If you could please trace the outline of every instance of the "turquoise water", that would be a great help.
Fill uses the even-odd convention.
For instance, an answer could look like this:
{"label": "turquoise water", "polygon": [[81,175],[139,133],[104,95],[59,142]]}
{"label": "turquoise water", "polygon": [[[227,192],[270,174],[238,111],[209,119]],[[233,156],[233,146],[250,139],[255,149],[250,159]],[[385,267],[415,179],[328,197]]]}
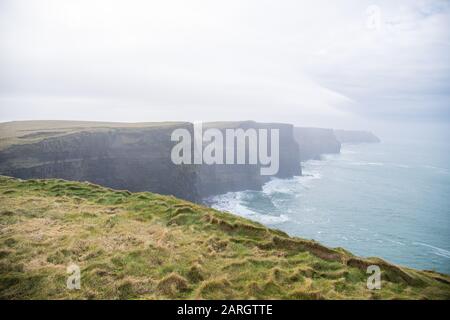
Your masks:
{"label": "turquoise water", "polygon": [[310,161],[303,164],[303,176],[285,180],[275,179],[266,184],[261,191],[249,191],[228,193],[209,199],[215,208],[232,212],[284,231],[291,235],[316,240],[329,246],[343,247],[360,256],[377,256],[398,264],[421,269],[434,270],[450,274],[450,146],[447,142],[405,141],[390,141],[377,144],[344,145],[340,155],[326,155],[322,161]]}

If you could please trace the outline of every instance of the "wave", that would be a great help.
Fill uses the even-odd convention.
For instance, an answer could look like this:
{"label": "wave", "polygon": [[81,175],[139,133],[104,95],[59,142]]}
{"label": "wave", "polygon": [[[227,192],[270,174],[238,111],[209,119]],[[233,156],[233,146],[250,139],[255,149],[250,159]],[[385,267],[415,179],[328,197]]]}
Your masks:
{"label": "wave", "polygon": [[392,166],[400,168],[404,168],[409,169],[412,167],[410,165],[402,164],[392,164]]}
{"label": "wave", "polygon": [[[276,214],[272,214],[275,212],[280,212],[283,205],[283,201],[290,198],[297,198],[304,189],[309,189],[311,182],[323,178],[319,172],[305,170],[302,176],[298,176],[288,179],[273,178],[268,182],[264,184],[261,191],[249,191],[231,192],[224,194],[211,197],[205,200],[209,205],[214,208],[222,211],[226,211],[265,224],[277,224],[291,221],[287,214],[293,213],[292,209],[284,208],[284,213]],[[262,201],[267,201],[266,206],[263,211],[253,208],[252,203],[259,203]]]}
{"label": "wave", "polygon": [[398,245],[405,246],[405,244],[399,241],[394,240],[387,238],[385,240]]}
{"label": "wave", "polygon": [[450,258],[450,251],[434,246],[425,243],[417,242],[412,243],[414,244],[424,246],[433,249],[432,252],[433,253],[436,255],[447,258]]}
{"label": "wave", "polygon": [[423,168],[432,170],[438,172],[439,174],[443,174],[447,175],[450,174],[450,171],[447,169],[435,166],[429,165],[422,165],[421,167]]}
{"label": "wave", "polygon": [[241,216],[245,218],[253,220],[259,222],[263,224],[270,225],[282,223],[289,221],[289,217],[283,214],[279,215],[274,215],[263,213],[258,212],[249,208],[243,204],[243,200],[245,197],[247,191],[242,191],[240,192],[230,192],[226,194],[215,196],[207,200],[211,203],[211,207],[218,210],[224,211]]}
{"label": "wave", "polygon": [[271,197],[277,194],[296,195],[300,192],[302,188],[308,188],[311,182],[322,178],[322,175],[318,172],[310,172],[304,171],[302,176],[298,176],[288,179],[283,179],[275,178],[263,185],[262,190],[263,194]]}
{"label": "wave", "polygon": [[294,194],[296,191],[296,182],[294,182],[295,178],[289,179],[284,180],[282,179],[275,178],[263,185],[262,190],[263,194],[267,195],[268,196],[272,196],[275,194]]}
{"label": "wave", "polygon": [[352,165],[365,166],[383,166],[386,164],[379,162],[350,162],[348,163]]}

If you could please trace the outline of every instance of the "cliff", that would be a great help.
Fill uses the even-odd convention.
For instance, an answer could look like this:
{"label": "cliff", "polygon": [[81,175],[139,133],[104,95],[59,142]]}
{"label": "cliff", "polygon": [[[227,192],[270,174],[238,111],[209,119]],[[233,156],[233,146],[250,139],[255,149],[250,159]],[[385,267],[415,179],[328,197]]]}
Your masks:
{"label": "cliff", "polygon": [[[260,165],[175,165],[171,160],[171,151],[176,142],[171,142],[171,134],[176,129],[185,128],[193,135],[193,125],[189,123],[137,123],[133,124],[113,123],[60,121],[27,121],[0,124],[0,174],[26,179],[35,178],[58,178],[79,181],[87,181],[109,187],[134,191],[149,191],[170,195],[197,202],[209,195],[247,189],[260,189],[270,176],[260,176]],[[283,124],[266,124],[251,122],[205,124],[205,128],[219,126],[222,131],[228,128],[257,129],[268,128],[276,128],[280,130],[280,157],[279,170],[276,176],[284,178],[300,174],[300,162],[298,154],[298,147],[293,138],[293,129],[291,125]]]}
{"label": "cliff", "polygon": [[301,127],[295,127],[294,130],[294,135],[295,139],[299,146],[300,151],[300,155],[301,161],[314,160],[319,160],[322,154],[336,154],[340,153],[341,147],[341,143],[337,139],[332,129],[315,128]]}
{"label": "cliff", "polygon": [[[277,299],[450,299],[450,277],[430,271],[419,271],[394,265],[377,258],[362,259],[342,249],[331,249],[313,241],[290,237],[284,233],[242,218],[171,197],[148,193],[134,193],[109,189],[92,184],[57,180],[19,180],[0,176],[0,295],[0,299]],[[367,267],[371,265],[379,265],[381,272],[381,290],[367,290]],[[81,290],[68,290],[66,285],[68,277],[67,268],[72,263],[80,268]]]}
{"label": "cliff", "polygon": [[134,191],[150,191],[167,194],[194,201],[200,199],[196,188],[196,173],[194,167],[174,165],[169,157],[174,144],[171,140],[171,132],[177,128],[185,128],[192,131],[192,123],[153,123],[131,124],[53,121],[33,121],[28,122],[9,123],[0,125],[3,140],[0,151],[0,173],[24,179],[35,178],[58,178],[79,181],[87,181],[109,187]]}
{"label": "cliff", "polygon": [[[251,165],[241,165],[237,164],[231,165],[215,165],[200,166],[199,170],[198,189],[203,196],[215,195],[232,191],[249,190],[260,190],[263,184],[270,180],[272,176],[265,176],[260,174],[261,164]],[[241,122],[219,122],[203,123],[204,130],[211,128],[217,128],[225,135],[226,129],[265,129],[269,130],[274,129],[279,129],[279,169],[275,177],[284,178],[288,178],[297,175],[301,175],[301,170],[299,152],[298,146],[293,137],[293,126],[289,124],[271,123],[259,123],[252,121],[243,121]],[[245,151],[248,155],[248,144]]]}
{"label": "cliff", "polygon": [[338,141],[342,143],[379,143],[380,139],[373,134],[372,132],[366,131],[344,130],[334,130],[334,133]]}

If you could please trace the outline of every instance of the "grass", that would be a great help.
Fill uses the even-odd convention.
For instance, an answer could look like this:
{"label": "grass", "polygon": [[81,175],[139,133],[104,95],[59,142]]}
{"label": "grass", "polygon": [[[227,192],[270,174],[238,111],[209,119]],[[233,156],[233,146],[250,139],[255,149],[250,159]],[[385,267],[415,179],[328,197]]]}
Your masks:
{"label": "grass", "polygon": [[[232,215],[168,196],[113,190],[88,183],[71,182],[62,180],[21,180],[0,176],[0,298],[5,299],[450,299],[450,277],[430,271],[419,271],[396,266],[377,258],[361,259],[342,249],[331,249],[312,241],[289,237],[281,231],[269,229],[260,224]],[[66,289],[66,267],[73,263],[79,265],[81,270],[81,290]],[[378,264],[382,271],[382,290],[368,290],[366,268],[372,264]]]}

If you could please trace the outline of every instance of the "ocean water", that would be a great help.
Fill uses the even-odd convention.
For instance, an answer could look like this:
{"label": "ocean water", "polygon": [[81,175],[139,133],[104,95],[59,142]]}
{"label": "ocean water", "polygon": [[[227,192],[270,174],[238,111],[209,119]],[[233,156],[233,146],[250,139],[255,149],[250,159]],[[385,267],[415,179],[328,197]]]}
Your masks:
{"label": "ocean water", "polygon": [[261,191],[234,192],[213,197],[208,200],[212,207],[234,213],[284,231],[293,236],[316,240],[326,245],[334,247],[343,247],[357,255],[365,257],[377,256],[394,263],[421,269],[434,270],[450,274],[450,144],[446,142],[427,141],[393,140],[375,144],[344,145],[340,155],[325,155],[321,161],[309,161],[303,164],[303,176],[290,179],[274,179],[266,184]]}

